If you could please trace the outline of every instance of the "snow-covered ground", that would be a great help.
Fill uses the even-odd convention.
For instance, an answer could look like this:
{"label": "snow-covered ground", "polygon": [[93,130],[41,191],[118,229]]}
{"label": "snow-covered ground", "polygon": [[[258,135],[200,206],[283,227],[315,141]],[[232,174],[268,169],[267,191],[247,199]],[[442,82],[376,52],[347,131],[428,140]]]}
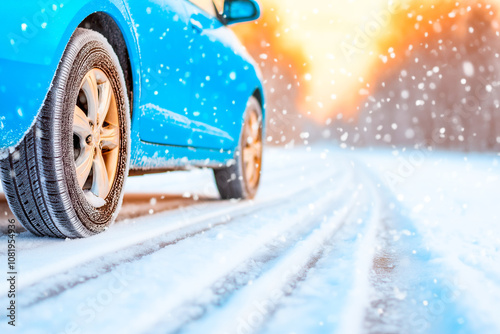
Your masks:
{"label": "snow-covered ground", "polygon": [[434,284],[444,283],[444,289],[416,303],[425,303],[425,320],[421,324],[435,324],[442,323],[442,332],[500,333],[500,318],[496,315],[500,307],[500,213],[498,209],[498,198],[500,198],[500,155],[431,152],[424,150],[418,150],[403,152],[395,150],[384,152],[358,152],[354,155],[366,165],[387,185],[401,219],[409,221],[419,240],[421,247],[426,253],[423,257],[427,278],[423,279],[422,273],[415,273],[415,277],[421,276],[418,288],[423,290],[422,297],[429,292]]}
{"label": "snow-covered ground", "polygon": [[[15,329],[9,327],[4,315],[0,328],[3,333],[301,333],[500,333],[500,319],[495,315],[500,306],[500,217],[495,203],[500,194],[500,156],[418,151],[363,150],[349,151],[323,145],[311,148],[267,149],[261,190],[255,201],[231,202],[218,201],[211,171],[201,170],[135,177],[128,180],[127,193],[147,197],[151,206],[163,198],[190,198],[191,202],[166,211],[152,209],[137,218],[123,218],[103,234],[83,240],[58,240],[34,237],[25,231],[17,237],[19,275],[17,303],[18,323]],[[6,236],[0,236],[0,263],[6,263]],[[9,303],[5,292],[0,293],[0,307]],[[1,291],[7,290],[2,279]]]}

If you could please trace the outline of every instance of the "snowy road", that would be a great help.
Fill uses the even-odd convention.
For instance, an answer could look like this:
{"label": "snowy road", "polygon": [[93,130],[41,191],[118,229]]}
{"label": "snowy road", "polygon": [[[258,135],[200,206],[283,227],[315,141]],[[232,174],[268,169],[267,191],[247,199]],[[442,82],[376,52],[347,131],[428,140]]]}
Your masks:
{"label": "snowy road", "polygon": [[[353,153],[321,146],[311,149],[270,149],[266,151],[262,188],[255,201],[218,202],[210,171],[179,172],[132,178],[128,180],[126,199],[118,222],[105,233],[91,238],[78,240],[58,240],[34,237],[25,231],[17,237],[19,277],[17,289],[18,324],[14,330],[2,315],[1,333],[397,333],[494,333],[500,331],[500,322],[494,312],[500,308],[500,260],[499,217],[494,200],[500,193],[498,156],[477,156],[464,161],[463,156],[437,153],[427,154],[418,164],[404,153],[364,151]],[[6,238],[4,234],[0,239],[0,263],[6,263]],[[0,197],[0,209],[2,224],[12,216]],[[8,305],[6,283],[2,278],[0,306]]]}

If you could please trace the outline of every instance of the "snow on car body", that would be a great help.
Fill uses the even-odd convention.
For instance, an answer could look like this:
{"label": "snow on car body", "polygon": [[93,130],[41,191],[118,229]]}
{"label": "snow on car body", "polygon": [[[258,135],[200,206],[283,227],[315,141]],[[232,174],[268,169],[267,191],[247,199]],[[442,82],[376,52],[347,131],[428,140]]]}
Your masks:
{"label": "snow on car body", "polygon": [[[253,197],[259,182],[263,110],[264,103],[261,76],[255,63],[226,24],[255,20],[260,14],[259,5],[253,0],[217,1],[218,7],[210,0],[157,0],[151,1],[129,0],[40,1],[29,0],[22,3],[8,2],[1,5],[3,12],[10,13],[0,23],[4,37],[0,42],[0,100],[3,108],[0,114],[0,149],[3,153],[3,180],[11,208],[24,225],[47,224],[48,228],[30,228],[35,234],[61,236],[83,236],[97,233],[110,223],[119,205],[122,186],[114,192],[113,187],[129,169],[132,174],[183,168],[190,166],[214,168],[223,198],[240,198]],[[56,211],[65,210],[78,221],[91,216],[112,197],[118,199],[99,224],[89,227],[85,223],[76,229],[59,229]],[[70,195],[73,204],[86,197],[93,208],[87,212],[73,212],[71,207],[58,206],[74,191],[70,181],[53,186],[45,186],[40,175],[53,175],[53,182],[63,179],[77,179],[82,194]],[[59,169],[68,169],[69,164],[57,160],[60,155],[71,155],[71,147],[60,148],[72,139],[65,127],[73,119],[73,160],[77,172],[57,175]],[[60,196],[53,202],[36,204],[39,214],[32,216],[28,213],[32,208],[23,204],[26,200],[35,201],[54,191]],[[35,179],[41,183],[28,191],[34,193],[33,198],[17,198],[22,187]],[[17,166],[17,162],[32,159],[37,153],[40,169],[30,176],[31,165]],[[82,52],[110,54],[105,62],[97,55],[90,66]],[[239,172],[240,185],[226,187]],[[76,101],[69,105],[66,100],[72,92]],[[114,112],[101,114],[102,104]],[[111,160],[109,152],[113,150],[122,150]],[[108,179],[96,176],[106,168]],[[74,78],[80,79],[78,86],[70,87]],[[16,179],[16,175],[24,174],[27,182]],[[104,93],[109,85],[111,92],[107,100]],[[77,73],[88,64],[88,72]],[[52,161],[46,171],[43,162]],[[108,72],[106,61],[113,69]],[[129,166],[122,162],[130,158]],[[93,200],[93,194],[102,200]]]}

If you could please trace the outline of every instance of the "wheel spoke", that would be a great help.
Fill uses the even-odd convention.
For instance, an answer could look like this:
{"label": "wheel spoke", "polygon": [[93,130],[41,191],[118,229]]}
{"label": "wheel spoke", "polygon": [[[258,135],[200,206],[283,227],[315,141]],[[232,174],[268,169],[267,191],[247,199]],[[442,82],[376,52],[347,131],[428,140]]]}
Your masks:
{"label": "wheel spoke", "polygon": [[[73,129],[75,136],[74,150],[75,154],[75,164],[78,182],[83,191],[89,190],[97,197],[104,199],[108,196],[117,171],[120,153],[119,149],[120,143],[120,131],[119,112],[111,83],[106,75],[102,70],[95,68],[87,73],[81,82],[79,100],[75,103]],[[80,139],[76,142],[76,136]],[[92,180],[88,180],[90,174]]]}
{"label": "wheel spoke", "polygon": [[107,116],[110,107],[112,96],[112,89],[111,85],[109,81],[106,81],[101,84],[98,87],[100,93],[99,96],[99,102],[98,115],[99,127],[101,128]]}
{"label": "wheel spoke", "polygon": [[247,134],[246,140],[245,142],[246,146],[251,146],[254,141],[254,138],[248,133],[249,131],[248,129],[247,132],[248,136]]}
{"label": "wheel spoke", "polygon": [[120,135],[118,126],[110,125],[109,125],[101,129],[101,134],[100,139],[101,137],[102,148],[107,150],[109,151],[114,149],[118,147]]}
{"label": "wheel spoke", "polygon": [[79,136],[80,138],[84,139],[89,135],[92,133],[91,127],[90,126],[88,117],[85,114],[78,106],[75,106],[74,116],[73,123],[73,132]]}
{"label": "wheel spoke", "polygon": [[260,141],[247,145],[243,150],[243,152],[245,159],[251,159],[260,158],[262,154],[262,144]]}
{"label": "wheel spoke", "polygon": [[262,153],[262,147],[263,147],[261,135],[261,121],[258,114],[255,110],[249,110],[248,112],[244,129],[244,134],[245,138],[243,152],[243,161],[244,175],[247,183],[252,187],[256,186],[260,176]]}
{"label": "wheel spoke", "polygon": [[253,141],[257,141],[259,137],[260,127],[259,120],[258,122],[258,117],[253,111],[250,116],[248,124],[249,128],[249,130],[248,134],[252,137]]}
{"label": "wheel spoke", "polygon": [[77,179],[80,187],[83,187],[89,175],[93,165],[92,149],[86,145],[82,151],[79,157],[75,160]]}
{"label": "wheel spoke", "polygon": [[103,158],[102,153],[98,148],[93,163],[93,181],[91,191],[95,195],[99,197],[104,199],[107,195],[109,191],[109,183],[108,174],[105,162]]}
{"label": "wheel spoke", "polygon": [[260,158],[262,155],[262,143],[261,141],[258,141],[254,142],[252,146],[253,146],[254,153],[256,157]]}
{"label": "wheel spoke", "polygon": [[250,160],[246,162],[245,171],[246,175],[245,175],[248,180],[253,180],[255,168],[255,163],[252,158],[251,160]]}
{"label": "wheel spoke", "polygon": [[93,124],[97,124],[98,109],[99,105],[98,92],[98,87],[94,71],[91,71],[85,76],[83,84],[81,89],[83,90],[86,96],[87,100],[88,108],[88,112],[87,114],[89,119]]}
{"label": "wheel spoke", "polygon": [[253,147],[252,146],[248,146],[243,149],[243,159],[246,163],[248,161],[253,161],[255,155],[255,151]]}

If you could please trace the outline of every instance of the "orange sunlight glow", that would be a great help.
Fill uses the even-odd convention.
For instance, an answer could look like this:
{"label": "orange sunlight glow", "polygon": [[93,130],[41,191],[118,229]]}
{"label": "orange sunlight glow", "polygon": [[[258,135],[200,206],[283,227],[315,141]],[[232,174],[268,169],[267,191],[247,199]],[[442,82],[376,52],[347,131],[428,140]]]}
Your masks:
{"label": "orange sunlight glow", "polygon": [[[340,113],[346,116],[354,115],[353,103],[359,100],[359,91],[364,86],[366,74],[376,58],[373,51],[376,44],[371,38],[366,45],[358,45],[353,55],[347,47],[364,28],[365,22],[376,19],[373,15],[383,8],[384,0],[312,0],[308,1],[298,0],[261,0],[264,13],[263,18],[254,24],[236,26],[234,30],[248,47],[250,51],[254,48],[267,43],[274,49],[279,49],[291,57],[298,76],[297,80],[302,87],[297,103],[302,113],[310,113],[314,119],[321,121]],[[263,37],[260,30],[268,26],[273,26],[272,31],[268,31]],[[255,41],[255,36],[261,37],[261,41]]]}
{"label": "orange sunlight glow", "polygon": [[[274,62],[286,61],[285,66],[293,67],[297,78],[297,84],[301,86],[296,103],[302,113],[311,115],[316,121],[323,122],[329,118],[348,118],[356,116],[358,105],[369,96],[372,88],[381,74],[399,61],[404,61],[405,52],[412,43],[425,43],[426,38],[433,39],[433,31],[437,32],[441,29],[449,29],[473,6],[489,8],[483,1],[429,0],[308,0],[261,0],[264,13],[263,18],[254,24],[240,25],[233,28],[251,52],[266,44],[275,58]],[[467,33],[466,24],[458,24],[455,28],[458,36]],[[498,21],[493,21],[493,28],[498,30]],[[254,54],[258,60],[259,54]]]}

